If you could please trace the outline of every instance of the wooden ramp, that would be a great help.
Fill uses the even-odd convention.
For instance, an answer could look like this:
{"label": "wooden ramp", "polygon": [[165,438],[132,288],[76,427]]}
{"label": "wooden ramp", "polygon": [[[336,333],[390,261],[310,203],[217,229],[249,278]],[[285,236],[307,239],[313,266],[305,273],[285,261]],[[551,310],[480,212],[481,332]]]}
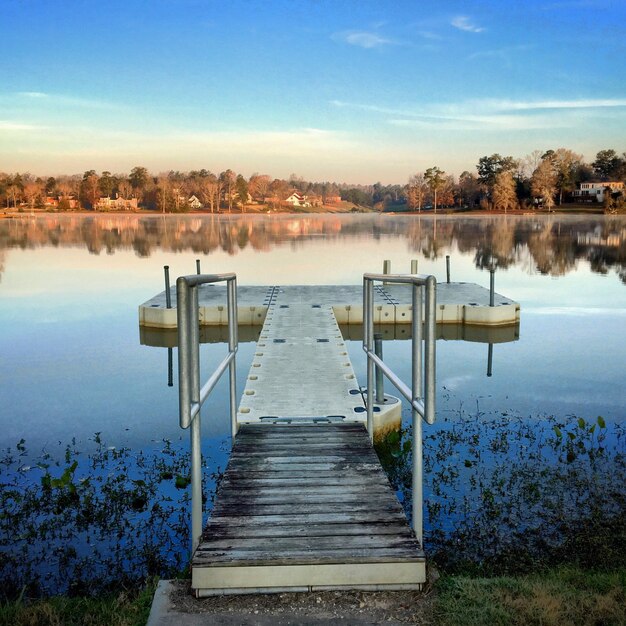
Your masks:
{"label": "wooden ramp", "polygon": [[192,587],[199,597],[216,594],[344,589],[419,589],[425,581],[425,558],[378,460],[364,426],[358,423],[293,423],[287,424],[247,424],[240,427],[225,474],[218,490],[212,514],[192,562]]}

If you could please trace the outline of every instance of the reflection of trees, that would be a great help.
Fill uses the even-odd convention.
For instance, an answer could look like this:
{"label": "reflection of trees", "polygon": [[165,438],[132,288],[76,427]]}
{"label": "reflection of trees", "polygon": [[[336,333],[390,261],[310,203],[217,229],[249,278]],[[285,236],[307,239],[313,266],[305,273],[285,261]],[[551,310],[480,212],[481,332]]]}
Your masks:
{"label": "reflection of trees", "polygon": [[477,267],[486,268],[493,263],[502,268],[518,265],[529,258],[533,270],[552,275],[562,275],[572,270],[579,258],[588,261],[593,272],[604,273],[614,269],[626,284],[626,220],[618,217],[492,216],[457,218],[426,216],[289,215],[281,216],[226,216],[204,215],[163,216],[113,215],[81,216],[53,215],[0,220],[0,272],[3,252],[10,248],[63,247],[86,247],[92,254],[112,254],[117,250],[134,250],[139,257],[149,257],[154,250],[208,254],[221,249],[231,256],[248,247],[261,253],[282,245],[302,246],[314,238],[321,237],[326,240],[344,240],[349,246],[360,240],[391,239],[406,241],[409,250],[422,253],[427,259],[438,259],[455,247],[462,253],[473,256]]}
{"label": "reflection of trees", "polygon": [[484,230],[483,236],[475,247],[475,254],[474,258],[476,266],[481,269],[486,269],[492,266],[500,268],[506,268],[515,263],[517,255],[518,249],[516,238],[516,227],[517,221],[509,218],[505,217],[497,219],[488,224]]}

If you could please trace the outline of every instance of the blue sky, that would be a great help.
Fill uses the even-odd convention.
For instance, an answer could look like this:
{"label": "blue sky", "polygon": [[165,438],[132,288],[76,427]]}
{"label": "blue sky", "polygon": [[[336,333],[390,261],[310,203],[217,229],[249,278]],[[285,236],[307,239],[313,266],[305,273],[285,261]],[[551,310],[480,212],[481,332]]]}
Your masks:
{"label": "blue sky", "polygon": [[292,172],[311,180],[405,183],[410,175],[435,164],[453,174],[474,169],[479,157],[497,152],[519,158],[537,149],[569,147],[591,160],[600,148],[626,149],[626,1],[622,0],[528,0],[524,3],[484,0],[480,2],[296,0],[289,1],[111,0],[2,0],[0,67],[0,171],[29,171],[36,174],[82,173],[86,169],[126,172],[140,164],[154,172],[206,168],[216,172],[229,168],[248,176],[255,171],[287,178]]}

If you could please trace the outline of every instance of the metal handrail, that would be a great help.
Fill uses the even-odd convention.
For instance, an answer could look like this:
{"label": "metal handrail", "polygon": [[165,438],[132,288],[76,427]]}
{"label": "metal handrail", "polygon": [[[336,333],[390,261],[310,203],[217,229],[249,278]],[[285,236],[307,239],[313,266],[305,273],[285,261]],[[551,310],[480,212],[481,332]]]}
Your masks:
{"label": "metal handrail", "polygon": [[[423,538],[422,445],[422,426],[420,416],[429,424],[434,424],[435,417],[436,339],[435,335],[436,319],[436,280],[434,276],[417,275],[363,274],[363,348],[367,356],[367,430],[373,440],[374,376],[375,367],[381,371],[409,403],[412,411],[413,453],[412,483],[413,491],[413,527],[420,544]],[[412,376],[411,387],[407,386],[374,351],[374,282],[412,285]],[[422,321],[424,317],[424,355],[422,351]],[[424,306],[425,314],[422,313],[422,292],[425,288]]]}
{"label": "metal handrail", "polygon": [[[180,427],[186,429],[190,427],[191,453],[192,527],[192,552],[198,546],[202,532],[202,495],[200,418],[201,407],[225,371],[229,369],[231,432],[233,439],[237,432],[236,409],[236,354],[238,350],[237,315],[237,292],[236,273],[205,275],[199,274],[179,277],[176,282],[177,303],[178,351],[179,396]],[[228,346],[228,354],[200,389],[200,379],[198,286],[213,283],[227,282]]]}

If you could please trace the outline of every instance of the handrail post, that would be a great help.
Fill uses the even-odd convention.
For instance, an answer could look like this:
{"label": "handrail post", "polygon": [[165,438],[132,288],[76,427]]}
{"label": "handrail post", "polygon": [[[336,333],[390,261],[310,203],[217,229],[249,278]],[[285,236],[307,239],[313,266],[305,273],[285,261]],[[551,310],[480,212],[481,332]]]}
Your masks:
{"label": "handrail post", "polygon": [[[229,352],[236,352],[238,344],[237,299],[237,287],[236,278],[227,281],[227,296],[228,328],[229,338],[228,340]],[[238,427],[237,421],[236,390],[236,366],[235,355],[229,365],[230,406],[231,430],[231,435],[233,442],[237,433]]]}
{"label": "handrail post", "polygon": [[170,285],[169,266],[165,264],[164,269],[165,295],[166,297],[166,308],[171,310],[171,300]]}
{"label": "handrail post", "polygon": [[[199,408],[197,413],[191,422],[190,442],[191,452],[191,479],[192,501],[192,552],[196,549],[199,544],[202,532],[202,483],[201,460],[201,409]],[[194,285],[191,289],[190,306],[190,336],[191,348],[190,352],[191,358],[191,402],[200,404],[199,342],[198,295],[198,287]]]}
{"label": "handrail post", "polygon": [[[178,336],[179,410],[181,429],[190,428],[191,468],[191,535],[192,553],[199,546],[203,528],[201,441],[201,406],[217,383],[228,365],[230,377],[230,407],[233,438],[236,433],[236,355],[238,347],[236,274],[199,275],[199,259],[197,265],[198,275],[181,276],[176,280]],[[227,291],[229,347],[229,353],[202,388],[200,388],[200,343],[198,290],[201,284],[221,282],[227,281]]]}
{"label": "handrail post", "polygon": [[433,424],[435,420],[435,380],[436,376],[435,369],[436,365],[435,346],[436,339],[435,335],[436,325],[436,281],[434,276],[429,276],[426,283],[425,310],[426,325],[425,334],[425,362],[424,366],[425,372],[424,399],[424,417],[429,424]]}
{"label": "handrail post", "polygon": [[[421,416],[413,405],[412,410],[412,491],[413,495],[412,510],[413,531],[421,545],[423,541],[423,492],[422,433],[422,423]],[[423,375],[422,362],[422,287],[414,284],[412,288],[412,392],[413,400],[422,399],[423,390],[422,379]]]}
{"label": "handrail post", "polygon": [[[375,400],[377,404],[384,404],[384,382],[382,370],[377,365],[375,368]],[[382,333],[374,333],[374,352],[378,358],[383,359],[383,338]]]}
{"label": "handrail post", "polygon": [[[366,347],[369,352],[373,347],[373,282],[364,278],[364,292],[365,296],[364,317],[364,332],[366,340]],[[371,358],[367,358],[367,398],[366,402],[367,410],[367,430],[371,441],[373,441],[373,421],[374,385],[374,364]]]}
{"label": "handrail post", "polygon": [[184,429],[189,428],[190,416],[191,386],[190,367],[189,304],[188,306],[189,294],[189,289],[184,277],[179,277],[176,282],[177,292],[177,311],[178,345],[179,385],[179,405],[180,427]]}

